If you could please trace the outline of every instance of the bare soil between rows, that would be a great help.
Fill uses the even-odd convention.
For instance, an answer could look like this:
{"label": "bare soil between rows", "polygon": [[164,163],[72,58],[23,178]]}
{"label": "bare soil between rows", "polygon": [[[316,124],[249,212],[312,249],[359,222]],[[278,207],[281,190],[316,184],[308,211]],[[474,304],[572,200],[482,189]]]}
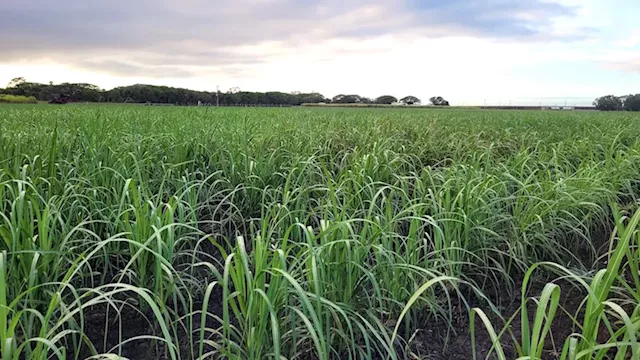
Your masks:
{"label": "bare soil between rows", "polygon": [[[98,353],[114,353],[131,360],[168,359],[161,342],[143,338],[132,341],[126,340],[160,333],[151,312],[143,313],[132,305],[121,307],[119,315],[115,310],[102,306],[89,309],[85,319],[85,333],[94,345]],[[470,333],[469,314],[464,303],[454,299],[452,324],[436,319],[428,320],[414,332],[402,356],[407,359],[460,360],[473,358],[473,347]],[[543,359],[557,359],[562,349],[564,340],[577,329],[568,314],[577,313],[584,296],[576,289],[568,290],[568,285],[563,287],[561,305],[564,310],[559,310],[553,323],[550,334],[547,338]],[[501,331],[504,321],[519,310],[521,303],[519,296],[512,297],[505,288],[503,298],[492,299],[497,303],[503,303],[497,307],[503,318],[491,312],[488,306],[480,306],[490,318],[497,332]],[[475,333],[477,359],[484,359],[493,347],[493,342],[481,321],[477,318]],[[510,334],[504,333],[501,343],[508,359],[518,358]],[[521,339],[519,314],[511,323],[511,329],[516,339]],[[221,314],[221,294],[217,294],[218,300],[211,303],[209,309],[211,313]],[[542,284],[535,284],[531,294],[539,294]],[[535,305],[529,301],[529,315],[534,313]],[[189,344],[183,342],[180,346],[186,354]],[[85,346],[83,355],[90,356]]]}
{"label": "bare soil between rows", "polygon": [[[113,353],[131,360],[162,359],[169,359],[161,342],[144,338],[152,334],[159,335],[160,331],[150,311],[144,313],[133,304],[120,307],[120,313],[101,305],[87,310],[85,316],[85,332],[99,353]],[[464,302],[458,298],[452,298],[452,318],[450,323],[437,318],[429,318],[413,332],[405,348],[395,347],[399,350],[399,358],[409,359],[450,360],[473,359],[473,345],[470,331],[469,312]],[[560,281],[561,301],[549,334],[546,339],[543,360],[553,360],[558,359],[566,338],[578,330],[570,316],[577,316],[580,320],[582,301],[586,294],[568,282]],[[487,303],[473,296],[467,296],[469,308],[479,307],[488,315],[497,333],[502,330],[506,319],[518,312],[521,306],[520,286],[509,288],[505,287],[492,290],[486,294],[502,316],[493,313]],[[490,359],[496,359],[493,342],[481,320],[477,317],[475,327],[475,351],[478,359],[485,359],[491,350]],[[505,332],[501,339],[501,344],[507,358],[514,359],[518,357],[512,336],[521,342],[521,318],[519,312],[510,325],[511,332]],[[608,229],[594,233],[594,245],[602,254],[606,249],[609,240]],[[222,314],[222,293],[214,290],[208,311],[219,316]],[[527,297],[538,297],[548,279],[531,283],[527,292]],[[188,354],[188,348],[197,348],[197,344],[189,344],[186,339],[179,344],[182,354]],[[212,244],[204,243],[204,251],[215,258],[219,257]],[[529,301],[528,306],[530,319],[535,313],[535,301]],[[88,348],[84,346],[81,353],[89,357]],[[207,323],[206,327],[216,327],[220,324]],[[594,264],[594,268],[604,267],[604,263]],[[600,341],[607,341],[603,330]],[[194,324],[194,328],[198,328],[199,324]]]}

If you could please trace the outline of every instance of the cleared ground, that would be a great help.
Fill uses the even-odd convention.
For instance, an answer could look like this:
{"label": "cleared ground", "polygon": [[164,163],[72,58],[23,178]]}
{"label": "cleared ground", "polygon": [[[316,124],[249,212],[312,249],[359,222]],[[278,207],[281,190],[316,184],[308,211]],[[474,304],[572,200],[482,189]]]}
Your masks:
{"label": "cleared ground", "polygon": [[0,329],[1,359],[75,359],[108,352],[134,359],[220,359],[395,359],[472,358],[471,334],[477,337],[476,353],[484,357],[492,346],[492,326],[497,334],[514,314],[515,318],[492,351],[498,358],[558,358],[579,359],[639,356],[635,335],[640,325],[639,222],[640,170],[640,115],[627,113],[407,109],[229,108],[170,108],[82,105],[0,105]]}

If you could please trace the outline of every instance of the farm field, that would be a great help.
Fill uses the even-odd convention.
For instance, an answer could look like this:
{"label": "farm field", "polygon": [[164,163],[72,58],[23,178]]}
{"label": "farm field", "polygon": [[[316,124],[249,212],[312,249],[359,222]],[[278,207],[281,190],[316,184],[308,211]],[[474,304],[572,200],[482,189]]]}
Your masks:
{"label": "farm field", "polygon": [[0,359],[86,359],[109,353],[112,359],[425,359],[557,359],[637,359],[640,354],[640,210],[640,114],[627,113],[405,109],[228,108],[6,105],[0,107]]}

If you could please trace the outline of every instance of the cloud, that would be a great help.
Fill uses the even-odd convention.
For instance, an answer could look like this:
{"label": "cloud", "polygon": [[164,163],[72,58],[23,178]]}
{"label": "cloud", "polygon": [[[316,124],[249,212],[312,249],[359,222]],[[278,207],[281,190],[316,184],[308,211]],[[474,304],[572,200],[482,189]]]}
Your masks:
{"label": "cloud", "polygon": [[476,1],[454,0],[455,1],[413,0],[414,6],[418,11],[416,16],[426,24],[437,24],[441,27],[447,27],[456,33],[473,34],[503,38],[534,36],[544,34],[550,30],[550,19],[574,15],[574,9],[560,4],[538,1],[522,1],[500,0]]}
{"label": "cloud", "polygon": [[77,62],[76,66],[86,70],[100,72],[120,76],[141,76],[159,78],[188,78],[196,76],[198,74],[188,70],[180,66],[168,66],[162,65],[150,66],[147,64],[135,64],[130,62],[126,62],[114,60],[89,60]]}
{"label": "cloud", "polygon": [[326,45],[331,40],[348,39],[358,41],[391,35],[403,38],[463,36],[519,40],[537,40],[554,35],[551,19],[572,16],[574,8],[544,1],[491,0],[482,2],[471,0],[436,1],[432,0],[239,0],[229,1],[215,0],[98,0],[94,1],[78,0],[53,1],[47,0],[4,0],[0,5],[0,46],[3,50],[3,63],[46,58],[55,62],[106,73],[125,76],[146,71],[150,76],[161,76],[167,70],[185,76],[193,76],[193,72],[179,67],[203,67],[211,70],[242,66],[250,67],[297,53],[295,49],[308,48],[310,44]]}

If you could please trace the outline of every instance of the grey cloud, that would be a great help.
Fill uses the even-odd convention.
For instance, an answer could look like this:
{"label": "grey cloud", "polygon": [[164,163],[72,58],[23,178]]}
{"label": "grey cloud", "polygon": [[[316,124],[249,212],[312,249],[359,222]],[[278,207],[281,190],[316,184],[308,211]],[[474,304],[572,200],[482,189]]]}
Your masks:
{"label": "grey cloud", "polygon": [[113,60],[81,60],[73,63],[77,68],[97,72],[119,76],[141,77],[162,78],[187,78],[204,77],[218,73],[223,73],[228,76],[241,77],[251,75],[252,71],[248,67],[231,64],[222,64],[213,68],[209,66],[189,67],[182,65],[164,65],[158,64],[150,65],[148,62],[144,63],[137,63]]}
{"label": "grey cloud", "polygon": [[148,64],[140,65],[128,62],[109,60],[90,60],[88,61],[80,61],[75,64],[79,68],[116,75],[143,77],[166,78],[189,78],[197,75],[195,72],[189,71],[179,66],[149,66]]}
{"label": "grey cloud", "polygon": [[556,4],[535,0],[522,1],[494,0],[479,2],[475,0],[436,1],[432,0],[323,0],[181,0],[69,0],[61,1],[39,0],[3,0],[0,4],[0,63],[46,57],[56,61],[114,74],[128,75],[139,72],[138,66],[147,65],[162,74],[162,66],[203,66],[211,69],[226,66],[247,66],[259,64],[278,54],[261,54],[233,51],[239,47],[255,45],[268,41],[276,41],[284,48],[295,49],[298,44],[317,43],[325,39],[345,37],[365,40],[379,35],[402,33],[433,37],[453,35],[466,35],[504,39],[540,39],[553,16],[571,16],[573,9]]}
{"label": "grey cloud", "polygon": [[462,0],[450,1],[414,0],[414,6],[418,11],[418,15],[423,21],[452,27],[464,31],[474,32],[480,35],[501,37],[530,36],[544,31],[544,27],[549,26],[549,18],[573,15],[573,9],[558,4],[533,0],[529,1],[498,0],[478,1],[468,1]]}

